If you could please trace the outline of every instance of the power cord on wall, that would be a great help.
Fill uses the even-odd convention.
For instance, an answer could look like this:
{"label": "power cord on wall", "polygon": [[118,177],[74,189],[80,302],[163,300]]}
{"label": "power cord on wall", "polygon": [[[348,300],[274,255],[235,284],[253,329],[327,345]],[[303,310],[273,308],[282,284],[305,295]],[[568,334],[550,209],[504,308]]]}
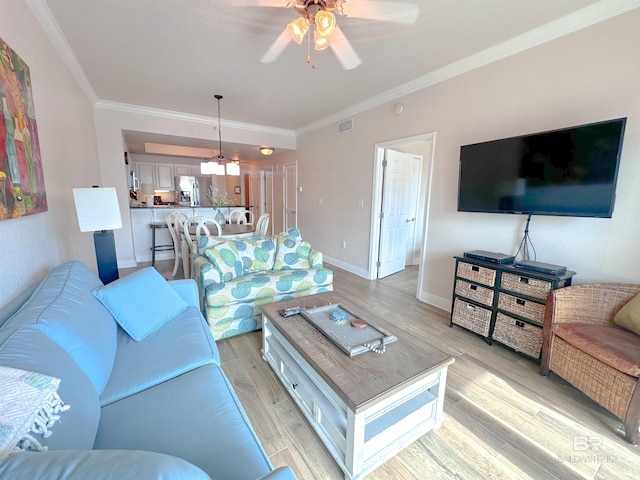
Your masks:
{"label": "power cord on wall", "polygon": [[535,262],[537,254],[534,246],[529,236],[529,226],[532,214],[528,215],[526,223],[522,240],[518,249],[515,255],[516,259],[522,251],[522,260],[531,260],[529,249],[533,250],[533,259]]}

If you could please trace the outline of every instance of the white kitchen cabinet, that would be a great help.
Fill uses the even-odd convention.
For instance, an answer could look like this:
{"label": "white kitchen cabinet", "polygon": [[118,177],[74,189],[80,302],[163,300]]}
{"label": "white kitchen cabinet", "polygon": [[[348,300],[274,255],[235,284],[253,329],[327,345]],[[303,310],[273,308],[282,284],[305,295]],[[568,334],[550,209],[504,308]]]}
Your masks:
{"label": "white kitchen cabinet", "polygon": [[140,162],[135,162],[135,168],[136,174],[139,180],[140,187],[142,187],[142,184],[149,183],[155,186],[156,184],[156,168],[154,163]]}
{"label": "white kitchen cabinet", "polygon": [[156,190],[173,190],[174,186],[174,165],[170,164],[165,164],[158,163],[156,166]]}
{"label": "white kitchen cabinet", "polygon": [[151,261],[151,230],[149,225],[153,220],[153,208],[132,208],[130,210],[132,229],[134,248],[135,259],[138,263]]}
{"label": "white kitchen cabinet", "polygon": [[[174,165],[174,175],[176,176],[180,175],[189,176],[194,175],[193,173],[192,166],[190,165],[184,165],[180,164],[178,165]],[[199,165],[198,167],[198,172],[199,170]]]}

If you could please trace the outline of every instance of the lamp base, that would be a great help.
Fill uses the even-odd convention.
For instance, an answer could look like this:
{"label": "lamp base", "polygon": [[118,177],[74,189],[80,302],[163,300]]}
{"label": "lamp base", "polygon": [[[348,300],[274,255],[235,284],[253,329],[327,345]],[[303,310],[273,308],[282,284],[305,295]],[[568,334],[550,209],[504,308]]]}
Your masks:
{"label": "lamp base", "polygon": [[106,231],[94,231],[94,241],[99,277],[100,279],[105,285],[119,278],[115,245],[113,230]]}

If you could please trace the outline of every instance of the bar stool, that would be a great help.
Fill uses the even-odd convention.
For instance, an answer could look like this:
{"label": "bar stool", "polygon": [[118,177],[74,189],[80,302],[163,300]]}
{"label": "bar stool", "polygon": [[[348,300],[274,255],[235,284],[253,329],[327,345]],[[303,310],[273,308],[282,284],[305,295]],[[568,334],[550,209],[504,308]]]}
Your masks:
{"label": "bar stool", "polygon": [[167,223],[163,222],[151,222],[149,225],[152,231],[152,244],[151,248],[152,256],[152,260],[151,265],[154,266],[155,262],[155,253],[158,251],[162,251],[173,250],[174,248],[173,244],[169,245],[170,244],[156,245],[156,230],[160,228],[168,229]]}

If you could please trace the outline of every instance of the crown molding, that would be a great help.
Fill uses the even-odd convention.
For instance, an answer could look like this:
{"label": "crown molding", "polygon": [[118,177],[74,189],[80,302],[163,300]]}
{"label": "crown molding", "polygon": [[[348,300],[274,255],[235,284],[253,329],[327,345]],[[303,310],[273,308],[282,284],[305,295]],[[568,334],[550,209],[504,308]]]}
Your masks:
{"label": "crown molding", "polygon": [[296,135],[302,135],[333,124],[375,107],[463,74],[473,70],[567,35],[640,7],[640,0],[602,0],[587,7],[538,27],[491,47],[410,81],[303,127],[295,131]]}
{"label": "crown molding", "polygon": [[52,14],[45,0],[26,0],[27,4],[33,13],[35,17],[71,72],[71,73],[88,99],[93,105],[99,99],[80,65],[78,60],[67,41],[58,24]]}
{"label": "crown molding", "polygon": [[[215,126],[219,123],[217,118],[155,108],[104,100],[97,100],[94,105],[94,108],[148,116],[152,116],[161,118],[198,123]],[[288,137],[295,138],[295,131],[284,129],[260,125],[221,119],[220,121],[221,125],[230,128],[247,131],[277,135]]]}

